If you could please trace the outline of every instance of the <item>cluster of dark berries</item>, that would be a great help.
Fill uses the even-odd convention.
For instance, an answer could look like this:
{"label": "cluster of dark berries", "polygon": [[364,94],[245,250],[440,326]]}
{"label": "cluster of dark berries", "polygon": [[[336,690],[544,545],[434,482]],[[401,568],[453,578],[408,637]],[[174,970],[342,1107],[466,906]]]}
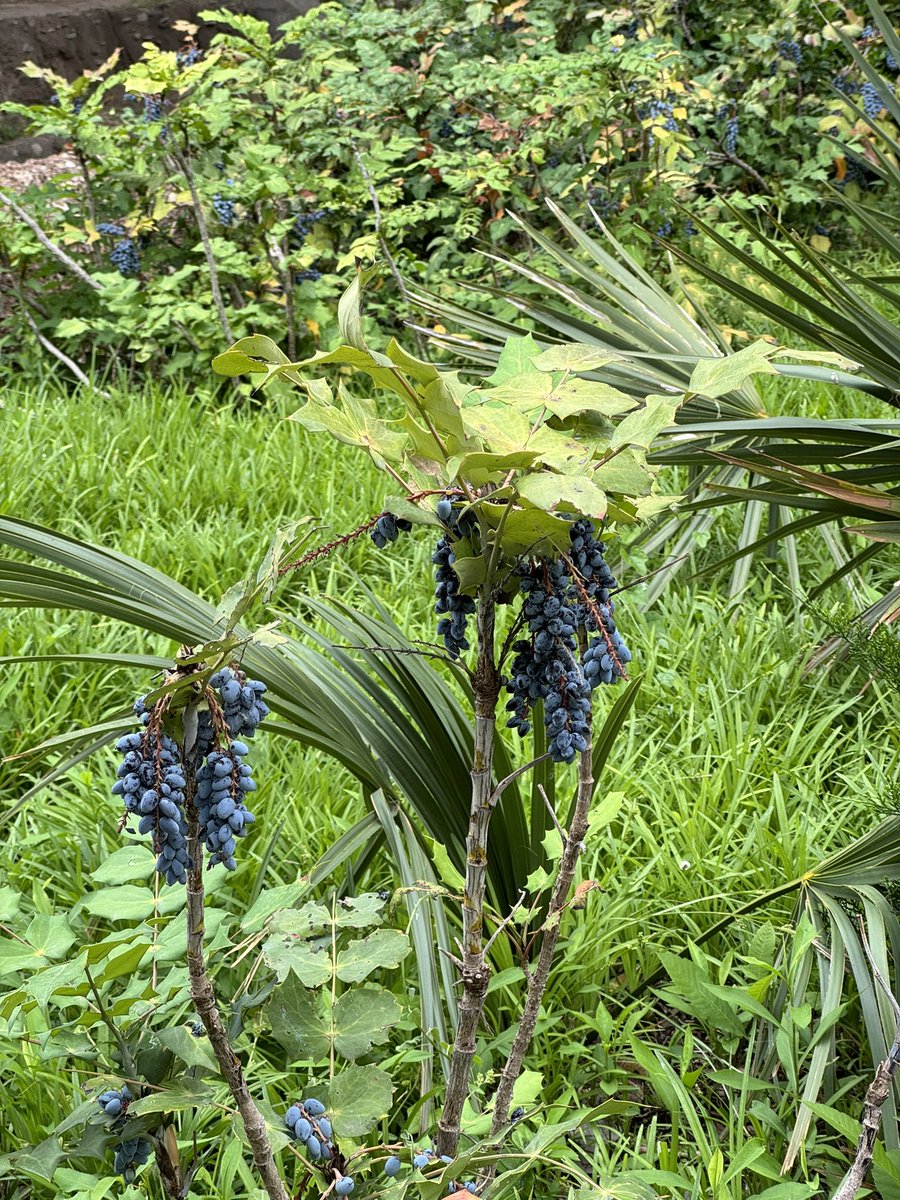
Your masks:
{"label": "cluster of dark berries", "polygon": [[370,534],[371,539],[378,549],[383,549],[389,544],[397,540],[400,532],[409,532],[412,528],[412,524],[409,520],[397,517],[389,512],[384,512],[378,518]]}
{"label": "cluster of dark berries", "polygon": [[311,267],[295,273],[294,278],[295,283],[310,281],[314,282],[319,280],[322,276],[323,272],[319,269],[315,267]]}
{"label": "cluster of dark berries", "polygon": [[335,1195],[348,1196],[355,1188],[354,1179],[340,1170],[343,1160],[333,1142],[333,1130],[330,1120],[325,1116],[326,1108],[319,1099],[311,1098],[288,1108],[284,1120],[294,1140],[303,1144],[310,1159],[324,1167],[334,1180]]}
{"label": "cluster of dark berries", "polygon": [[638,108],[639,116],[643,119],[652,119],[655,124],[660,124],[667,130],[671,132],[677,132],[679,128],[677,121],[673,116],[673,106],[670,102],[654,98],[646,108]]}
{"label": "cluster of dark berries", "polygon": [[885,60],[887,69],[895,73],[898,69],[898,64],[897,60],[891,52],[887,50]]}
{"label": "cluster of dark berries", "polygon": [[226,750],[212,750],[197,772],[197,799],[200,824],[210,856],[209,867],[222,863],[229,871],[236,868],[235,851],[237,839],[246,835],[247,827],[256,819],[244,803],[246,793],[256,790],[251,766],[241,761],[248,753],[248,747],[242,741],[231,741]]}
{"label": "cluster of dark berries", "polygon": [[851,76],[844,74],[835,77],[832,81],[832,84],[837,91],[846,96],[852,97],[858,94],[860,90],[859,85]]}
{"label": "cluster of dark berries", "polygon": [[724,141],[725,152],[732,155],[736,153],[739,133],[739,119],[736,113],[732,113],[726,120],[726,129]]}
{"label": "cluster of dark berries", "polygon": [[199,61],[202,56],[202,51],[200,47],[195,45],[191,45],[182,50],[178,51],[176,55],[176,62],[179,68],[183,69],[192,65]]}
{"label": "cluster of dark berries", "polygon": [[620,212],[620,201],[604,188],[593,186],[588,189],[588,201],[601,219],[608,219]]}
{"label": "cluster of dark berries", "polygon": [[293,225],[293,234],[301,246],[315,224],[329,215],[329,210],[324,209],[297,213]]}
{"label": "cluster of dark berries", "polygon": [[877,119],[885,107],[884,101],[875,85],[867,80],[861,84],[860,92],[863,108],[867,118],[871,120]]}
{"label": "cluster of dark berries", "polygon": [[670,218],[665,218],[656,230],[654,235],[661,238],[666,238],[670,237],[673,231],[673,223]]}
{"label": "cluster of dark berries", "polygon": [[790,40],[782,40],[778,42],[776,47],[779,58],[792,61],[797,68],[801,66],[803,59],[803,55],[801,47],[796,41]]}
{"label": "cluster of dark berries", "polygon": [[158,95],[146,95],[144,98],[144,118],[148,123],[160,120],[162,118],[163,106],[162,96]]}
{"label": "cluster of dark berries", "polygon": [[258,725],[268,715],[270,710],[262,697],[268,689],[262,681],[249,679],[242,673],[227,666],[210,677],[209,685],[219,693],[226,725],[233,737],[253,738]]}
{"label": "cluster of dark berries", "polygon": [[[632,658],[615,626],[611,590],[618,586],[604,558],[605,546],[595,538],[593,522],[580,518],[570,526],[570,552],[565,558],[533,560],[516,568],[523,599],[522,616],[529,634],[513,643],[515,654],[505,688],[510,695],[506,708],[511,715],[506,724],[524,736],[531,730],[530,713],[535,704],[542,701],[549,753],[554,762],[570,762],[587,748],[592,690],[601,683],[612,684],[625,677],[625,665]],[[578,630],[589,641],[582,661],[578,661]]]}
{"label": "cluster of dark berries", "polygon": [[[114,795],[122,795],[127,813],[139,816],[138,833],[152,833],[154,851],[157,855],[156,869],[170,884],[186,882],[190,861],[187,849],[187,824],[184,812],[186,779],[178,745],[161,730],[145,728],[144,732],[130,733],[117,740],[116,747],[123,755],[112,790]],[[134,710],[145,725],[149,725],[149,715],[141,698],[135,703]]]}
{"label": "cluster of dark berries", "polygon": [[123,277],[130,277],[137,276],[140,272],[140,258],[135,241],[128,237],[122,237],[113,248],[109,254],[110,263],[116,268]]}
{"label": "cluster of dark berries", "polygon": [[432,555],[432,561],[435,565],[435,611],[440,617],[437,630],[450,657],[456,658],[469,647],[466,632],[468,617],[476,611],[474,598],[461,593],[459,576],[454,568],[456,557],[454,546],[457,540],[474,536],[478,528],[477,519],[470,508],[460,512],[446,494],[437,503],[436,514],[447,530],[439,539]]}
{"label": "cluster of dark berries", "polygon": [[[222,196],[219,192],[213,197],[212,206],[216,217],[223,226],[228,227],[234,222],[236,214],[236,202],[233,198]],[[232,186],[234,182],[233,180],[227,180],[228,185]]]}
{"label": "cluster of dark berries", "polygon": [[119,224],[107,222],[99,222],[96,227],[98,233],[106,235],[117,236],[124,236],[124,228]]}
{"label": "cluster of dark berries", "polygon": [[[116,1147],[114,1165],[116,1173],[122,1175],[126,1183],[132,1183],[136,1174],[135,1168],[144,1164],[148,1161],[152,1152],[152,1144],[142,1136],[121,1141]],[[111,1119],[113,1129],[119,1131],[124,1129],[128,1107],[134,1098],[126,1084],[120,1089],[110,1089],[98,1096],[98,1103],[105,1116]]]}

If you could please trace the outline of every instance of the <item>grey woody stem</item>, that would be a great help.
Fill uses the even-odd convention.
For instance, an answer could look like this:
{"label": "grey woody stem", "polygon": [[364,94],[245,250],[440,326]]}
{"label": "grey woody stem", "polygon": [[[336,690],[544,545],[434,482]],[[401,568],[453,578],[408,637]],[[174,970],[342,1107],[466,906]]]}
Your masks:
{"label": "grey woody stem", "polygon": [[492,773],[496,710],[500,689],[500,677],[495,657],[495,609],[493,596],[487,595],[479,599],[477,617],[478,658],[473,687],[475,710],[474,748],[471,775],[472,782],[463,915],[463,935],[461,980],[463,990],[459,1005],[458,1024],[451,1060],[445,1100],[438,1127],[438,1153],[453,1156],[459,1138],[462,1112],[467,1095],[478,1030],[490,976],[484,945],[484,902],[487,876],[489,823],[497,800],[492,791]]}
{"label": "grey woody stem", "polygon": [[210,288],[222,331],[229,344],[234,341],[222,293],[218,271],[210,240],[208,228],[197,188],[193,171],[187,151],[173,154],[174,161],[186,179],[191,195],[193,207],[200,237],[210,276]]}
{"label": "grey woody stem", "polygon": [[0,201],[12,210],[31,230],[42,245],[73,274],[93,289],[98,291],[102,290],[102,285],[88,274],[80,265],[50,239],[28,213],[13,200],[4,193],[0,191]]}
{"label": "grey woody stem", "polygon": [[250,1095],[239,1060],[234,1051],[217,1007],[213,984],[206,970],[203,945],[205,928],[203,870],[203,849],[190,772],[188,772],[188,789],[186,799],[189,855],[193,864],[188,873],[187,888],[187,955],[191,996],[198,1015],[203,1024],[223,1076],[237,1107],[252,1152],[255,1165],[270,1200],[289,1200],[289,1195],[277,1169],[263,1116]]}
{"label": "grey woody stem", "polygon": [[515,1085],[532,1040],[555,954],[562,918],[588,828],[588,817],[593,790],[592,746],[589,739],[587,749],[580,755],[577,798],[571,824],[565,837],[563,851],[543,930],[543,936],[537,961],[529,979],[525,1004],[513,1044],[504,1066],[494,1100],[494,1112],[491,1131],[494,1135],[507,1124]]}

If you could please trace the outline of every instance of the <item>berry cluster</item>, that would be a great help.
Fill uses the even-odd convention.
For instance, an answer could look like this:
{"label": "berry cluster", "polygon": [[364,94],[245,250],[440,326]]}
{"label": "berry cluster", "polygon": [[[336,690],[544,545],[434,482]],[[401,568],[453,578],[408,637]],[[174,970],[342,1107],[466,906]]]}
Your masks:
{"label": "berry cluster", "polygon": [[316,223],[329,215],[328,210],[324,209],[298,213],[295,217],[293,225],[293,234],[301,246],[306,237]]}
{"label": "berry cluster", "polygon": [[315,266],[296,272],[293,279],[295,283],[310,281],[314,282],[319,280],[322,276],[323,272]]}
{"label": "berry cluster", "polygon": [[732,155],[736,153],[739,130],[739,119],[737,115],[733,114],[727,119],[724,146],[727,153]]}
{"label": "berry cluster", "polygon": [[801,66],[803,58],[802,50],[799,44],[795,41],[782,40],[777,43],[777,51],[780,58],[792,61],[797,68]]}
{"label": "berry cluster", "polygon": [[412,522],[403,518],[398,518],[390,512],[384,512],[378,518],[370,534],[371,539],[378,549],[383,549],[390,543],[396,541],[400,532],[409,532],[412,528]]}
{"label": "berry cluster", "polygon": [[653,99],[647,107],[638,109],[641,119],[649,118],[653,120],[655,124],[660,124],[667,130],[671,132],[677,132],[679,128],[677,121],[673,116],[673,106],[670,102],[659,99]]}
{"label": "berry cluster", "polygon": [[190,863],[187,848],[187,824],[184,813],[186,781],[179,748],[173,740],[157,728],[149,729],[150,717],[140,697],[133,709],[147,727],[143,733],[133,732],[117,740],[116,747],[123,755],[112,792],[123,797],[126,811],[140,816],[138,833],[152,833],[154,851],[157,855],[156,870],[171,884],[185,882]]}
{"label": "berry cluster", "polygon": [[[514,642],[515,655],[506,688],[511,697],[505,708],[512,714],[506,724],[524,736],[531,730],[530,713],[535,703],[542,700],[549,752],[554,762],[569,762],[586,749],[591,707],[590,692],[599,684],[619,681],[631,656],[615,626],[611,590],[617,586],[604,556],[606,547],[594,536],[593,522],[581,518],[570,525],[570,551],[567,557],[522,564],[516,569],[524,599],[521,614],[531,637]],[[589,640],[581,663],[577,657],[577,630],[597,635]]]}
{"label": "berry cluster", "polygon": [[96,225],[97,232],[101,234],[118,236],[120,237],[124,235],[124,228],[119,224],[107,222],[101,222]]}
{"label": "berry cluster", "polygon": [[[126,1183],[132,1183],[136,1173],[135,1168],[144,1164],[148,1161],[152,1152],[152,1144],[142,1136],[123,1140],[116,1148],[114,1166],[116,1173],[122,1175]],[[124,1129],[128,1106],[134,1098],[127,1085],[118,1090],[114,1089],[107,1090],[97,1097],[98,1103],[105,1116],[112,1119],[112,1128],[117,1131]]]}
{"label": "berry cluster", "polygon": [[144,118],[148,123],[162,119],[163,104],[161,95],[146,95],[144,98]]}
{"label": "berry cluster", "polygon": [[245,793],[256,790],[251,766],[240,761],[249,752],[246,744],[240,741],[230,741],[227,750],[212,750],[197,772],[197,796],[200,825],[210,857],[209,867],[222,863],[229,871],[236,868],[235,852],[236,839],[247,835],[247,826],[256,820],[244,803]]}
{"label": "berry cluster", "polygon": [[348,1196],[355,1188],[354,1179],[342,1171],[344,1161],[333,1141],[333,1130],[330,1120],[325,1116],[326,1108],[319,1099],[311,1098],[297,1104],[291,1105],[285,1114],[284,1121],[293,1138],[304,1145],[310,1159],[322,1166],[334,1181],[335,1195]]}
{"label": "berry cluster", "polygon": [[109,255],[110,262],[119,272],[123,277],[137,276],[140,272],[140,259],[136,244],[131,238],[123,237],[116,244]]}
{"label": "berry cluster", "polygon": [[887,50],[885,60],[887,69],[892,72],[896,72],[898,69],[898,64],[897,60],[891,52]]}
{"label": "berry cluster", "polygon": [[192,65],[199,61],[202,56],[202,51],[200,46],[192,45],[182,50],[178,51],[176,55],[176,62],[179,68],[183,69]]}
{"label": "berry cluster", "polygon": [[267,689],[262,681],[248,679],[243,673],[228,667],[215,673],[208,682],[219,694],[226,724],[233,737],[253,737],[258,725],[268,715],[270,710],[262,698]]}
{"label": "berry cluster", "polygon": [[152,1151],[152,1145],[148,1140],[142,1137],[136,1137],[125,1140],[116,1147],[114,1159],[114,1169],[129,1184],[134,1181],[136,1174],[135,1168],[145,1164],[150,1158]]}
{"label": "berry cluster", "polygon": [[861,84],[860,92],[863,108],[868,119],[873,120],[878,118],[885,106],[882,97],[874,84],[867,80]]}
{"label": "berry cluster", "polygon": [[[213,197],[212,206],[216,217],[223,226],[228,227],[234,222],[236,214],[236,202],[233,198],[225,197],[218,193]],[[229,185],[233,184],[233,180],[228,180]]]}

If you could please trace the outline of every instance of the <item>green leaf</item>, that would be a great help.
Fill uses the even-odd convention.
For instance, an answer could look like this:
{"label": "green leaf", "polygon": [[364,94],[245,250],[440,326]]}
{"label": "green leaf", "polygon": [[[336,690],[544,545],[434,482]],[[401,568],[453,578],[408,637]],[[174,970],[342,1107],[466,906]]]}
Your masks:
{"label": "green leaf", "polygon": [[370,1132],[381,1118],[387,1115],[390,1110],[393,1088],[390,1078],[384,1071],[372,1066],[360,1066],[347,1068],[332,1081],[328,1091],[329,1102],[328,1106],[336,1137],[356,1138]]}
{"label": "green leaf", "polygon": [[546,513],[560,507],[575,510],[584,515],[599,519],[605,516],[607,510],[606,495],[596,485],[590,476],[570,474],[560,475],[547,472],[528,475],[518,481],[517,485],[520,496]]}
{"label": "green leaf", "polygon": [[297,935],[278,933],[269,937],[263,947],[263,956],[267,964],[275,973],[280,982],[284,982],[289,973],[293,973],[306,988],[318,988],[332,978],[332,961],[330,952],[300,939]]}
{"label": "green leaf", "polygon": [[556,386],[547,401],[547,407],[556,416],[562,419],[581,413],[590,413],[609,418],[615,417],[634,409],[638,403],[635,398],[604,382],[574,378],[562,382]]}
{"label": "green leaf", "polygon": [[101,884],[121,884],[130,880],[149,878],[155,868],[155,859],[148,845],[131,845],[121,847],[108,856],[90,875],[91,881]]}
{"label": "green leaf", "polygon": [[267,1010],[273,1036],[286,1049],[292,1060],[307,1058],[317,1060],[326,1058],[330,1049],[330,1031],[322,1012],[321,997],[319,993],[309,993],[295,976],[290,976],[283,984],[275,989]]}
{"label": "green leaf", "polygon": [[360,982],[375,970],[387,967],[397,967],[410,952],[409,940],[405,933],[395,929],[379,929],[364,938],[354,940],[338,952],[336,971],[337,977],[344,982]]}
{"label": "green leaf", "polygon": [[621,446],[638,446],[648,449],[660,432],[674,421],[675,414],[681,401],[667,396],[651,396],[646,399],[643,407],[628,415],[618,424],[610,441],[610,449],[615,449]]}
{"label": "green leaf", "polygon": [[524,450],[528,442],[531,429],[531,424],[525,415],[505,406],[485,404],[464,409],[463,418],[467,431],[473,432],[483,439],[489,449],[497,452],[506,453]]}
{"label": "green leaf", "polygon": [[336,1049],[343,1057],[352,1060],[367,1054],[373,1045],[379,1045],[387,1041],[389,1030],[401,1020],[403,1012],[395,997],[385,989],[370,987],[350,989],[339,997],[334,1008],[332,1033]]}
{"label": "green leaf", "polygon": [[637,497],[649,493],[652,486],[653,474],[640,450],[626,449],[612,457],[608,462],[598,464],[592,471],[592,476],[599,487],[610,493],[617,493],[627,496]]}
{"label": "green leaf", "polygon": [[502,543],[504,550],[511,555],[529,553],[554,553],[557,546],[565,546],[569,544],[569,523],[538,508],[517,509],[510,513],[503,530]]}
{"label": "green leaf", "polygon": [[0,888],[0,921],[4,922],[8,922],[14,918],[19,911],[21,898],[19,893],[15,891],[12,887],[5,885]]}
{"label": "green leaf", "polygon": [[615,361],[621,361],[621,356],[611,351],[581,343],[564,343],[545,350],[532,359],[533,365],[542,371],[552,371],[565,370],[574,372],[595,370]]}
{"label": "green leaf", "polygon": [[465,880],[463,875],[455,868],[445,847],[426,834],[424,836],[431,860],[439,878],[445,885],[453,891],[462,894],[465,889]]}
{"label": "green leaf", "polygon": [[219,1068],[214,1054],[206,1037],[195,1037],[186,1025],[158,1029],[155,1034],[157,1040],[164,1048],[169,1050],[189,1067],[202,1069],[218,1074]]}
{"label": "green leaf", "polygon": [[95,916],[117,921],[130,921],[141,920],[151,915],[155,906],[154,895],[149,887],[140,887],[136,885],[123,885],[118,887],[106,888],[83,898],[82,905],[85,910]]}
{"label": "green leaf", "polygon": [[335,916],[335,923],[338,928],[362,928],[381,924],[383,919],[384,902],[377,893],[364,893],[357,897],[341,900],[337,906]]}
{"label": "green leaf", "polygon": [[495,371],[484,381],[495,387],[518,375],[528,371],[540,350],[530,333],[523,336],[510,336],[506,341],[500,354]]}
{"label": "green leaf", "polygon": [[309,887],[303,880],[294,883],[265,888],[251,907],[242,917],[240,926],[242,936],[262,928],[268,918],[275,912],[296,902]]}
{"label": "green leaf", "polygon": [[197,1108],[209,1101],[212,1095],[210,1088],[203,1082],[191,1076],[184,1075],[174,1079],[163,1088],[147,1096],[133,1102],[129,1107],[129,1116],[139,1116],[154,1113],[162,1113]]}
{"label": "green leaf", "polygon": [[779,352],[779,347],[763,340],[759,340],[735,353],[718,358],[699,361],[691,374],[688,391],[714,399],[741,388],[755,374],[778,374],[770,360]]}

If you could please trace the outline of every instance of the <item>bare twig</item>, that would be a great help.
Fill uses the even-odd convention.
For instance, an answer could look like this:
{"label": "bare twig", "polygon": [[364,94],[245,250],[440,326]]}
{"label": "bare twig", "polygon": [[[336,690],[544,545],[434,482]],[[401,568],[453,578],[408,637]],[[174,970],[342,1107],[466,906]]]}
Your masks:
{"label": "bare twig", "polygon": [[187,883],[187,955],[191,997],[198,1015],[204,1026],[223,1077],[235,1101],[257,1170],[270,1200],[290,1200],[276,1166],[264,1118],[250,1095],[240,1062],[232,1046],[217,1006],[213,985],[206,969],[203,943],[205,927],[203,869],[203,843],[200,835],[199,816],[194,797],[193,772],[187,772],[186,812],[188,821],[188,846],[191,863]]}
{"label": "bare twig", "polygon": [[560,835],[564,848],[566,843],[566,833],[559,821],[556,813],[548,797],[543,784],[538,784],[538,790],[557,830]]}
{"label": "bare twig", "polygon": [[832,1200],[852,1200],[864,1183],[873,1159],[875,1143],[882,1118],[882,1109],[891,1092],[893,1079],[900,1064],[900,1007],[873,958],[862,919],[859,920],[862,944],[876,984],[881,989],[891,1005],[896,1024],[895,1035],[887,1057],[878,1064],[874,1077],[866,1092],[861,1128],[854,1161],[839,1188],[833,1195]]}
{"label": "bare twig", "polygon": [[588,827],[588,817],[593,788],[592,748],[589,740],[587,748],[580,756],[577,798],[571,824],[566,836],[557,876],[550,902],[538,959],[529,980],[525,1004],[514,1041],[503,1069],[495,1097],[491,1132],[496,1135],[507,1123],[515,1083],[521,1071],[524,1059],[532,1040],[558,941],[562,915],[575,874],[578,859],[583,850]]}
{"label": "bare twig", "polygon": [[516,779],[550,757],[548,752],[526,763],[515,770],[497,784],[488,799],[488,804],[493,807],[507,787]]}
{"label": "bare twig", "polygon": [[187,152],[176,151],[173,147],[169,157],[184,176],[190,190],[195,217],[210,276],[210,288],[223,334],[230,344],[234,340],[222,294],[217,267],[212,249],[208,228],[198,192],[194,175]]}
{"label": "bare twig", "polygon": [[[353,147],[353,154],[372,201],[373,207],[375,232],[385,259],[403,300],[408,304],[409,298],[404,282],[394,259],[391,254],[382,230],[382,218],[380,202],[373,182],[365,165],[361,152],[355,143],[351,143]],[[425,350],[419,331],[411,326],[416,343],[417,353],[421,359],[425,357]]]}
{"label": "bare twig", "polygon": [[457,1030],[451,1058],[444,1105],[438,1127],[439,1154],[453,1156],[459,1140],[463,1107],[468,1095],[472,1061],[476,1051],[476,1034],[481,1020],[490,974],[484,947],[484,904],[488,859],[488,830],[494,807],[490,802],[495,729],[495,712],[501,684],[495,657],[495,604],[493,596],[488,592],[480,597],[477,612],[478,660],[473,685],[475,708],[475,732],[471,775],[472,783],[463,910],[462,980],[463,992],[459,1005]]}
{"label": "bare twig", "polygon": [[515,904],[507,916],[502,920],[486,943],[485,948],[485,954],[487,954],[493,944],[506,927],[510,924],[515,917],[517,911],[526,896],[526,891],[522,889]]}
{"label": "bare twig", "polygon": [[73,259],[63,250],[50,240],[33,218],[13,200],[4,193],[0,191],[0,201],[12,210],[32,231],[43,246],[72,273],[77,276],[80,280],[96,291],[103,291],[102,285],[90,275]]}
{"label": "bare twig", "polygon": [[23,312],[26,321],[41,346],[62,363],[73,373],[80,382],[90,387],[105,399],[109,399],[110,394],[96,387],[78,365],[44,335],[39,329],[28,310],[23,305]]}

